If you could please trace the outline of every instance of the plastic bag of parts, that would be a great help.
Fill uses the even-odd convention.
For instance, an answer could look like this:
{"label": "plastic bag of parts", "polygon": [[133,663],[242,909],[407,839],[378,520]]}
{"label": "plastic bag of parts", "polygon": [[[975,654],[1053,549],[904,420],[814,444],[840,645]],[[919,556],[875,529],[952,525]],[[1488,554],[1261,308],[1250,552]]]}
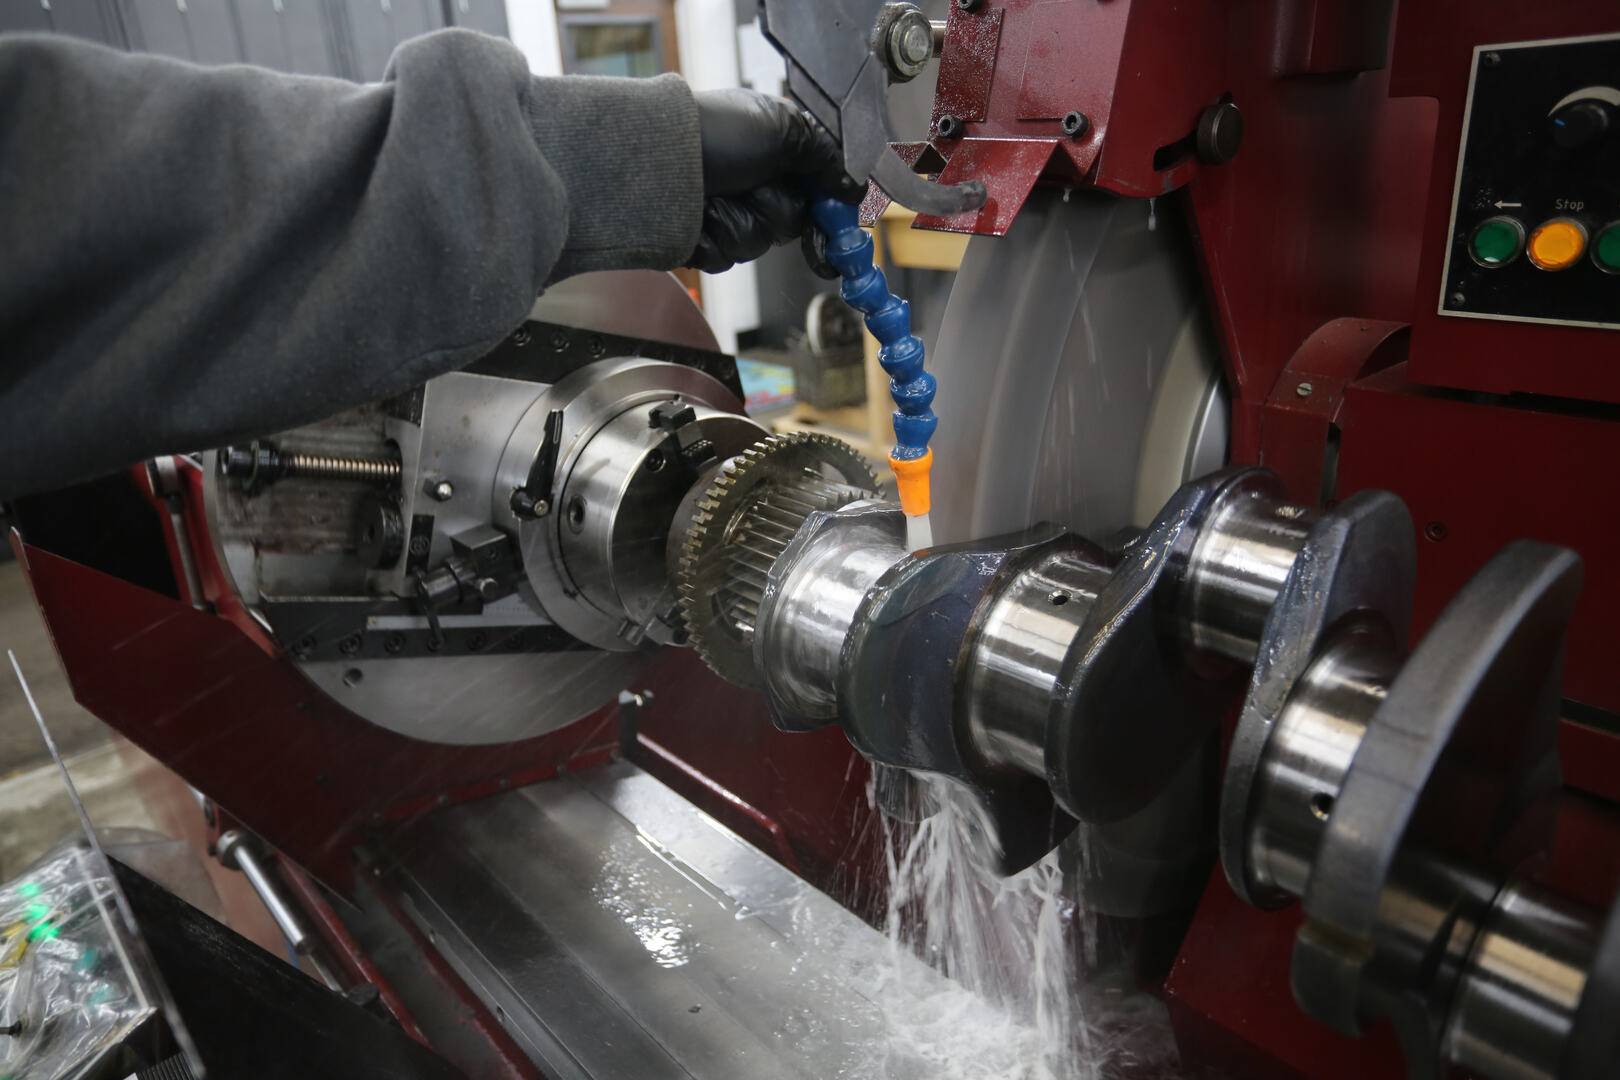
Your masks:
{"label": "plastic bag of parts", "polygon": [[12,1035],[0,1038],[0,1078],[80,1078],[92,1076],[139,1027],[153,1019],[156,1009],[138,983],[112,925],[115,886],[82,837],[59,845],[20,876],[0,886],[0,1029],[9,1025]]}

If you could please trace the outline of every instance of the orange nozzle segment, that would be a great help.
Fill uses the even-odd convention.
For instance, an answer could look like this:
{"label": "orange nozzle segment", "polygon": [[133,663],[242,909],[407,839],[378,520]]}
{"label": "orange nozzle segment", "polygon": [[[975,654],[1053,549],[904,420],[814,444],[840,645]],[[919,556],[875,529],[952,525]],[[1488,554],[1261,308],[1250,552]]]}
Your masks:
{"label": "orange nozzle segment", "polygon": [[928,514],[931,506],[930,487],[930,473],[932,462],[932,451],[930,447],[921,458],[901,459],[890,454],[889,462],[896,478],[899,497],[905,514],[914,517]]}

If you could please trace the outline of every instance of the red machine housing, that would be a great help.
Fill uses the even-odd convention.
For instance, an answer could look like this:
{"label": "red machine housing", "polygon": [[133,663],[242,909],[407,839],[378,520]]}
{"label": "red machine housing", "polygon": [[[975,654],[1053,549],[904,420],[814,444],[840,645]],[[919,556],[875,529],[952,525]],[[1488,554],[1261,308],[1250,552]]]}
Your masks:
{"label": "red machine housing", "polygon": [[[983,0],[970,12],[951,7],[933,118],[954,118],[958,135],[903,150],[946,182],[981,178],[991,193],[982,211],[918,226],[992,235],[1004,234],[1036,183],[1091,186],[1127,197],[1179,198],[1192,224],[1233,400],[1232,461],[1274,468],[1297,500],[1324,503],[1375,487],[1405,499],[1420,529],[1416,630],[1503,544],[1526,535],[1572,548],[1586,560],[1586,590],[1569,637],[1562,746],[1571,802],[1547,873],[1578,895],[1606,896],[1620,870],[1614,857],[1612,802],[1620,802],[1620,686],[1609,613],[1620,607],[1620,512],[1607,493],[1620,448],[1620,339],[1614,331],[1443,318],[1434,313],[1472,50],[1482,43],[1620,32],[1620,9],[1579,0],[1423,0],[1257,0],[1189,4],[1181,0]],[[175,537],[167,512],[153,513],[169,544],[186,543],[197,558],[202,595],[163,595],[24,542],[15,542],[81,702],[174,769],[282,854],[340,893],[353,887],[355,846],[410,815],[627,755],[856,910],[881,911],[866,766],[836,730],[789,736],[772,729],[758,696],[724,686],[689,655],[665,656],[646,683],[653,696],[627,737],[612,709],[561,731],[507,747],[452,748],[415,742],[357,720],[315,690],[235,601],[213,557],[194,472],[178,499],[186,536]],[[1287,983],[1296,912],[1262,913],[1239,902],[1215,870],[1165,984],[1184,1060],[1254,1076],[1358,1077],[1399,1074],[1399,1053],[1385,1034],[1352,1041],[1301,1017]],[[1228,101],[1242,109],[1247,133],[1235,158],[1217,166],[1198,160],[1195,131],[1206,108]],[[1088,117],[1083,134],[1065,136],[1060,118],[1074,110]],[[167,509],[140,473],[155,512]]]}

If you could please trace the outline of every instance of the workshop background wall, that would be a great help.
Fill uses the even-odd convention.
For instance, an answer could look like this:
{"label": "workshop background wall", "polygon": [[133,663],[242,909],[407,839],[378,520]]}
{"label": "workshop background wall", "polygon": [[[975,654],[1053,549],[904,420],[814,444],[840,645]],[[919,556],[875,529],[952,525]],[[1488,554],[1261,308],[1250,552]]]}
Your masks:
{"label": "workshop background wall", "polygon": [[396,45],[407,39],[445,26],[462,26],[505,37],[509,33],[505,0],[0,0],[0,31],[60,32],[86,38],[119,48],[171,56],[208,64],[244,62],[296,73],[335,76],[362,81],[379,80]]}

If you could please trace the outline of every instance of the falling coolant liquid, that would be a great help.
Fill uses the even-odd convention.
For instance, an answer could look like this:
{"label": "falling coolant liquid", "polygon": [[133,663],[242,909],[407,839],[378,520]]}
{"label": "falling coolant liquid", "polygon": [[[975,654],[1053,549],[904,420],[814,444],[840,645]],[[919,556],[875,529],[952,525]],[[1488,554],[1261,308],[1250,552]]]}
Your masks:
{"label": "falling coolant liquid", "polygon": [[[880,1074],[888,1080],[931,1078],[971,1080],[1123,1080],[1178,1076],[1174,1046],[1161,1006],[1148,996],[1107,994],[1088,984],[1084,974],[1095,953],[1094,926],[1071,884],[1067,889],[1059,850],[1011,878],[997,875],[990,839],[976,801],[950,780],[922,778],[903,784],[898,815],[882,815],[887,860],[889,961],[881,967],[874,998],[883,1009],[889,1040]],[[946,976],[920,994],[913,978],[915,955]],[[1071,839],[1081,859],[1086,858],[1084,841]]]}

